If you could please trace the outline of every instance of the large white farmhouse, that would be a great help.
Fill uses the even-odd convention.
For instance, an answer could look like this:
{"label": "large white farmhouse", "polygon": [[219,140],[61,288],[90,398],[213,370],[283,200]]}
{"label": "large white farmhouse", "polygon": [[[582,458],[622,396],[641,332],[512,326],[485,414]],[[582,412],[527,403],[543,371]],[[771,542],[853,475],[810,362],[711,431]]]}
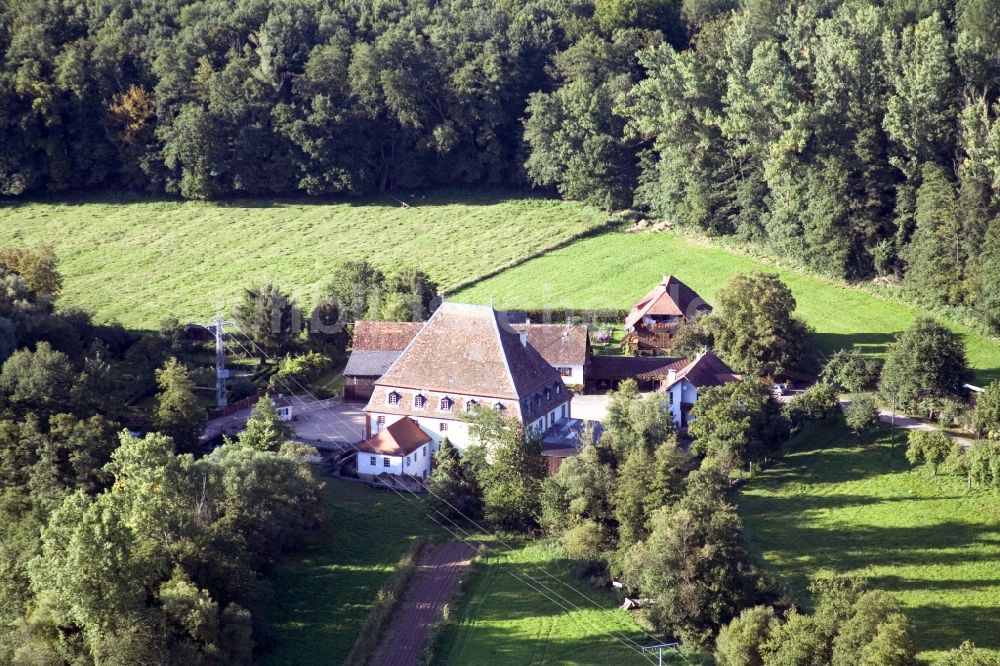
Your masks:
{"label": "large white farmhouse", "polygon": [[[366,446],[377,449],[379,434],[402,419],[411,420],[429,439],[428,457],[432,455],[445,436],[461,451],[470,444],[469,428],[462,414],[477,408],[498,410],[541,432],[570,416],[571,395],[558,371],[528,342],[528,333],[516,331],[506,323],[504,315],[490,307],[445,302],[440,306],[375,385],[366,407]],[[381,453],[358,453],[359,473],[371,473],[362,468],[371,456]],[[380,472],[393,470],[394,461],[375,460]],[[402,473],[406,472],[405,453]]]}

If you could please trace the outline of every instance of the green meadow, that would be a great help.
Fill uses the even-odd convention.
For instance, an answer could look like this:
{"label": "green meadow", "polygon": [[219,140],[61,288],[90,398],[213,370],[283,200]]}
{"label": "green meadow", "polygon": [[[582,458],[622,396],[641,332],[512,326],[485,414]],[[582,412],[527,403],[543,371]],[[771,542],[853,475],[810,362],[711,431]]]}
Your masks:
{"label": "green meadow", "polygon": [[[583,239],[526,262],[456,294],[455,299],[481,303],[493,303],[499,308],[524,309],[554,308],[589,309],[626,308],[644,295],[665,273],[673,273],[711,303],[717,289],[736,273],[757,270],[778,272],[797,298],[798,312],[814,329],[816,344],[827,353],[853,344],[871,355],[882,354],[894,334],[906,328],[921,312],[918,308],[836,280],[827,279],[793,269],[777,267],[696,238],[677,233],[635,234],[613,232]],[[975,370],[975,381],[984,384],[1000,378],[1000,342],[954,322],[947,322],[964,340],[970,364]]]}
{"label": "green meadow", "polygon": [[474,193],[438,193],[406,197],[407,208],[390,196],[363,199],[309,200],[236,200],[224,203],[118,198],[86,199],[0,205],[0,244],[50,244],[56,251],[65,280],[61,304],[89,309],[104,320],[116,319],[128,327],[155,328],[166,315],[185,320],[206,320],[219,311],[229,312],[242,287],[269,279],[290,290],[305,306],[313,303],[330,267],[340,259],[367,259],[387,270],[404,264],[425,270],[446,290],[466,280],[489,273],[604,224],[606,217],[597,210],[578,203],[500,192]]}
{"label": "green meadow", "polygon": [[822,573],[858,574],[866,578],[870,586],[896,594],[916,626],[916,641],[922,657],[932,660],[967,639],[1000,655],[1000,498],[992,491],[967,489],[964,478],[941,475],[934,477],[927,468],[911,466],[904,458],[905,433],[897,431],[895,451],[891,447],[891,429],[887,427],[860,441],[841,425],[809,428],[793,440],[788,456],[753,479],[735,495],[751,548],[765,563],[783,578],[799,602],[808,605],[808,577]]}
{"label": "green meadow", "polygon": [[[275,647],[254,657],[263,664],[339,663],[347,656],[379,590],[414,539],[443,540],[455,537],[427,518],[426,495],[417,498],[338,479],[325,479],[323,498],[330,519],[324,528],[310,537],[302,549],[282,558],[270,579],[275,593],[265,615],[275,636]],[[556,548],[542,544],[514,544],[510,550],[497,546],[475,564],[458,596],[458,605],[436,651],[436,662],[449,664],[496,663],[524,664],[611,663],[622,664],[649,663],[635,651],[635,645],[650,642],[626,611],[616,609],[618,601],[612,594],[599,592],[582,583]]]}
{"label": "green meadow", "polygon": [[[591,588],[581,582],[571,563],[564,559],[557,547],[542,543],[491,548],[488,555],[475,563],[451,619],[435,650],[434,664],[649,664],[648,657],[642,657],[640,646],[652,644],[654,639],[642,631],[628,612],[617,608],[619,601],[614,595]],[[664,664],[681,664],[683,658],[673,654],[665,654]]]}
{"label": "green meadow", "polygon": [[266,617],[276,638],[275,649],[255,656],[255,661],[266,664],[289,664],[340,663],[352,649],[358,631],[372,607],[376,594],[415,538],[434,539],[440,536],[437,527],[427,519],[423,506],[388,490],[375,491],[362,484],[326,477],[322,497],[329,519],[327,524],[309,538],[303,548],[281,559],[269,579],[274,590],[274,600],[268,605]]}
{"label": "green meadow", "polygon": [[[607,219],[600,211],[581,204],[506,192],[442,192],[407,197],[408,209],[391,196],[350,200],[237,200],[225,203],[135,199],[85,199],[0,205],[0,243],[48,243],[56,249],[66,281],[61,303],[90,310],[103,320],[115,319],[130,327],[153,328],[167,315],[194,321],[229,311],[242,286],[271,279],[289,290],[306,306],[315,300],[328,269],[336,260],[365,258],[386,269],[405,264],[425,269],[454,300],[494,304],[497,308],[625,309],[667,273],[674,273],[711,302],[716,290],[738,271],[777,270],[796,295],[801,316],[815,329],[817,346],[827,352],[852,344],[876,356],[921,310],[891,296],[786,267],[781,268],[705,240],[678,233],[632,234],[599,231]],[[1000,379],[1000,342],[953,321],[948,324],[963,337],[977,384]]]}

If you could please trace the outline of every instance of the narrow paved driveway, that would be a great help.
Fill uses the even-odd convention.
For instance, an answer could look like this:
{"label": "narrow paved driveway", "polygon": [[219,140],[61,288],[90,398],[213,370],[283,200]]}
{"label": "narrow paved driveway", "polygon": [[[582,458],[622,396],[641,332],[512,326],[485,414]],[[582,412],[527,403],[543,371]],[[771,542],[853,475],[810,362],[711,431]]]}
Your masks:
{"label": "narrow paved driveway", "polygon": [[[606,394],[578,394],[573,397],[571,405],[571,417],[573,418],[603,422],[607,415],[607,408],[610,397]],[[647,392],[643,392],[642,395],[647,395]]]}
{"label": "narrow paved driveway", "polygon": [[609,398],[608,394],[582,394],[578,395],[574,395],[571,404],[571,417],[579,419],[596,421],[601,422],[606,418]]}
{"label": "narrow paved driveway", "polygon": [[[914,418],[897,413],[894,416],[892,410],[880,409],[879,416],[879,420],[887,424],[893,425],[897,428],[909,431],[914,430],[925,432],[931,432],[940,430],[937,426]],[[967,438],[951,434],[946,432],[945,434],[951,439],[959,443],[964,447],[971,446],[972,440]],[[851,402],[847,400],[840,400],[841,409],[845,411],[850,407]]]}
{"label": "narrow paved driveway", "polygon": [[420,553],[415,573],[380,642],[378,647],[369,663],[384,666],[417,666],[431,625],[442,616],[444,605],[448,602],[464,568],[469,565],[475,552],[472,546],[463,542],[449,542],[425,547]]}

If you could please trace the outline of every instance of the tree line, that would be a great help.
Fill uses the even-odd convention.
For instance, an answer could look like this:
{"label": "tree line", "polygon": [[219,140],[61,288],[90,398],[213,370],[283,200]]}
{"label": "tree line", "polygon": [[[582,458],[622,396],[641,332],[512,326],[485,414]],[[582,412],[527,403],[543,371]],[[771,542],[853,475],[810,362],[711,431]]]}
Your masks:
{"label": "tree line", "polygon": [[[137,336],[114,325],[95,326],[85,313],[53,307],[62,281],[53,257],[47,250],[0,248],[0,664],[108,663],[251,664],[254,651],[273,644],[273,635],[260,612],[272,594],[266,576],[282,552],[294,546],[320,519],[319,486],[302,457],[307,449],[286,441],[288,433],[269,400],[261,401],[242,435],[206,454],[199,439],[205,422],[205,404],[196,394],[191,370],[178,358],[186,351],[166,336]],[[147,394],[147,383],[156,389],[155,405],[145,413],[128,405],[130,396]],[[142,435],[124,429],[125,421]]]}
{"label": "tree line", "polygon": [[26,0],[0,6],[0,194],[124,188],[196,198],[297,193],[317,195],[440,185],[537,185],[609,208],[635,207],[697,229],[766,245],[822,272],[852,279],[900,280],[915,300],[969,309],[1000,329],[1000,232],[998,92],[1000,37],[997,0],[805,0],[526,0],[518,2],[454,1],[256,0],[236,6],[215,0],[171,4],[148,0],[117,3]]}

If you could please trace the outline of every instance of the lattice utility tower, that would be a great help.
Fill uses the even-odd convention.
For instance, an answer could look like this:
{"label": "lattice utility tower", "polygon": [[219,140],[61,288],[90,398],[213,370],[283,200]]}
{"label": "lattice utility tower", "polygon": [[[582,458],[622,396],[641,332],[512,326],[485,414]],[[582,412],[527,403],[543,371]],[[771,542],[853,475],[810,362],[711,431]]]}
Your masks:
{"label": "lattice utility tower", "polygon": [[680,644],[675,642],[673,643],[662,643],[645,646],[641,646],[641,649],[644,654],[647,652],[658,651],[658,662],[659,666],[663,666],[663,653],[664,649],[675,650],[679,653],[680,651]]}
{"label": "lattice utility tower", "polygon": [[225,366],[224,325],[225,323],[222,316],[218,315],[215,320],[214,325],[214,329],[216,344],[216,389],[217,407],[221,409],[227,406],[226,380],[229,378],[229,371]]}

